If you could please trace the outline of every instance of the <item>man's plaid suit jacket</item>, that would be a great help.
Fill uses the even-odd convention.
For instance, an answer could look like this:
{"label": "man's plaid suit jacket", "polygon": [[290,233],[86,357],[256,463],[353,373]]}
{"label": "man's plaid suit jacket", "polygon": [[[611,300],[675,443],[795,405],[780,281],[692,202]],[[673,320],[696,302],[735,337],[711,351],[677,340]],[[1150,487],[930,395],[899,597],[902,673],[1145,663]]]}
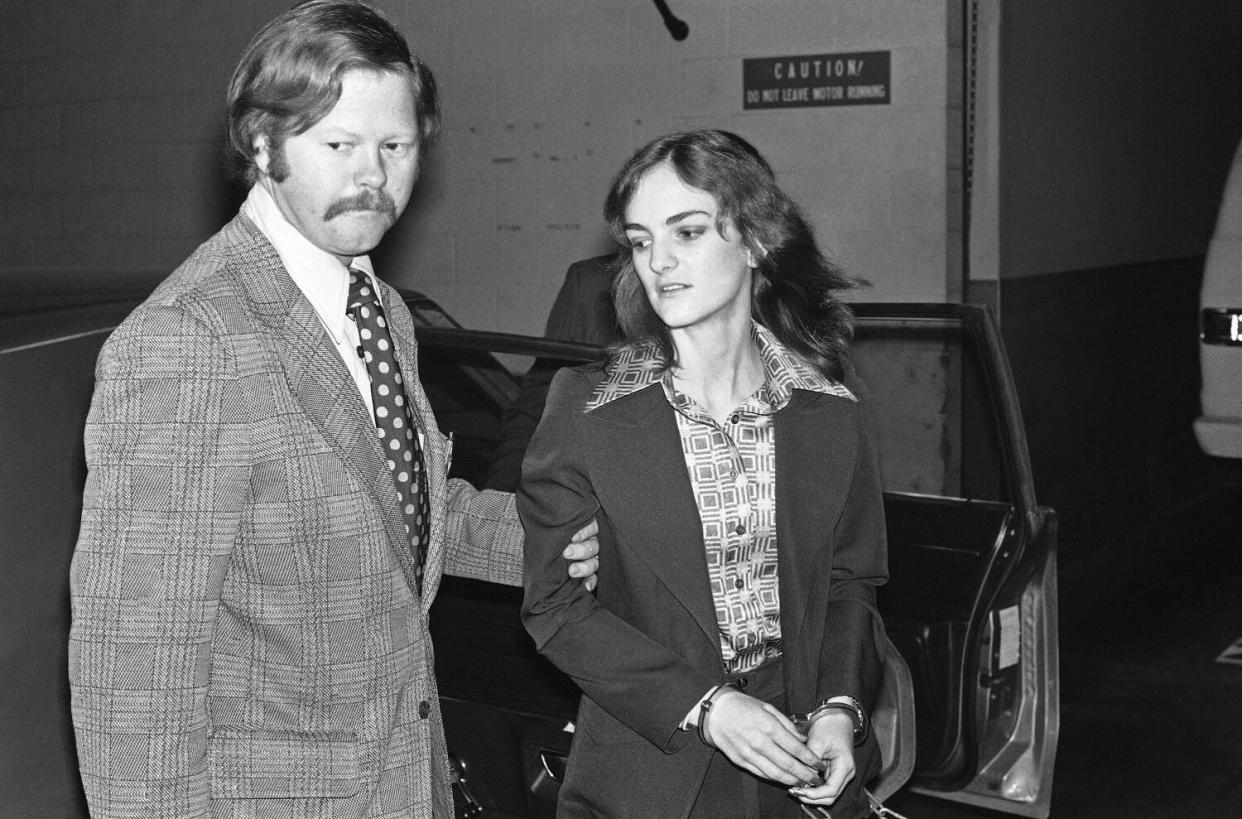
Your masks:
{"label": "man's plaid suit jacket", "polygon": [[116,330],[101,352],[86,433],[88,475],[80,534],[71,571],[70,679],[82,781],[94,817],[426,817],[444,815],[451,803],[427,614],[443,571],[512,584],[521,583],[521,531],[510,494],[477,491],[447,477],[452,442],[440,433],[420,384],[413,322],[396,291],[381,285],[398,356],[424,438],[433,514],[423,598],[414,592],[413,564],[393,484],[365,404],[313,308],[285,271],[274,249],[254,224],[241,214],[201,247]]}

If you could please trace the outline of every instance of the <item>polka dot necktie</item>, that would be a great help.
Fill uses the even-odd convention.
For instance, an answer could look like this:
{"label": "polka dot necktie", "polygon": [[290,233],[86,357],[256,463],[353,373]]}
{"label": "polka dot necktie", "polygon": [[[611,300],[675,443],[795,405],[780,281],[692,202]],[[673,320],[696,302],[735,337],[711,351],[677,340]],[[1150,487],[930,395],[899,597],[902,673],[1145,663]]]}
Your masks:
{"label": "polka dot necktie", "polygon": [[425,464],[399,366],[395,358],[392,341],[383,310],[375,290],[364,273],[351,269],[347,314],[356,323],[360,340],[358,352],[369,374],[377,434],[395,482],[404,520],[406,533],[416,559],[416,583],[420,593],[429,538],[429,511]]}

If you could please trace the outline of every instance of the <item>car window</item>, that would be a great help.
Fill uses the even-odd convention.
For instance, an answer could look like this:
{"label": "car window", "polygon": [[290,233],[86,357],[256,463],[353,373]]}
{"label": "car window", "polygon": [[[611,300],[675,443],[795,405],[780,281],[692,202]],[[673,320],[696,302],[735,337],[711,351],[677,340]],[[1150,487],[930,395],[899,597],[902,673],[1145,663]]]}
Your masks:
{"label": "car window", "polygon": [[871,399],[877,430],[884,487],[889,492],[921,494],[978,500],[1006,501],[1008,496],[994,415],[977,348],[959,322],[929,319],[909,320],[860,317],[851,355]]}
{"label": "car window", "polygon": [[[519,379],[495,356],[490,353],[424,343],[420,349],[419,376],[442,431],[453,435],[454,445],[450,476],[463,478],[477,486],[482,486],[500,431],[501,420],[518,395]],[[511,365],[522,366],[529,357],[511,356]]]}
{"label": "car window", "polygon": [[[885,492],[1007,502],[1009,497],[995,419],[976,347],[958,321],[876,319],[860,317],[850,355],[873,407]],[[443,430],[455,434],[453,475],[484,486],[505,417],[521,394],[523,379],[537,361],[543,371],[578,364],[583,358],[551,359],[510,352],[497,355],[454,345],[452,335],[422,341],[420,376]]]}

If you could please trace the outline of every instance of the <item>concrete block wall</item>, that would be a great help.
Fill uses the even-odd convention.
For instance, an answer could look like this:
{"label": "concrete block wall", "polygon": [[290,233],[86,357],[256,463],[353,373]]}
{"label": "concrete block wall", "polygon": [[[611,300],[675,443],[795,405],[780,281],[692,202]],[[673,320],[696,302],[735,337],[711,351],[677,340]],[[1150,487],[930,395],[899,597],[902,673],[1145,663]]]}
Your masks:
{"label": "concrete block wall", "polygon": [[[960,293],[954,160],[956,34],[959,0],[927,3],[908,0],[789,0],[673,0],[673,11],[691,26],[688,40],[675,42],[647,0],[379,1],[432,66],[441,84],[446,118],[442,142],[432,150],[412,208],[375,255],[387,280],[428,292],[468,326],[538,333],[568,263],[610,249],[600,213],[610,175],[639,144],[666,131],[702,125],[732,129],[754,142],[776,167],[782,183],[807,211],[829,253],[874,285],[863,298],[938,300]],[[50,1],[6,9],[0,38],[0,227],[0,274],[68,268],[111,275],[119,271],[169,271],[231,215],[244,192],[223,177],[224,85],[252,32],[287,4],[270,0],[223,0],[210,4],[142,0]],[[892,52],[891,105],[742,111],[742,59],[884,49]]]}
{"label": "concrete block wall", "polygon": [[1242,34],[1242,5],[1234,0],[1203,0],[1195,3],[1137,0],[1124,7],[1087,2],[1004,3],[1000,17],[997,220],[1000,315],[1026,420],[1038,497],[1060,513],[1062,612],[1088,612],[1098,603],[1100,590],[1198,559],[1194,539],[1169,539],[1179,547],[1175,553],[1151,534],[1170,530],[1237,474],[1238,464],[1204,455],[1193,437],[1192,424],[1200,411],[1198,308],[1204,261],[1232,157],[1242,135],[1242,64],[1236,53]]}
{"label": "concrete block wall", "polygon": [[0,138],[6,158],[0,178],[0,253],[4,268],[68,268],[104,271],[169,268],[219,225],[222,208],[215,202],[226,187],[219,171],[224,83],[256,16],[248,4],[229,13],[204,4],[135,2],[54,2],[42,4],[8,4],[0,31]]}
{"label": "concrete block wall", "polygon": [[1000,211],[1001,278],[1018,278],[1203,255],[1210,239],[1219,200],[1242,126],[1242,107],[1238,104],[1242,67],[1235,50],[1242,27],[1242,6],[1234,0],[1204,0],[1191,4],[1134,0],[1123,16],[1104,3],[1007,4],[1001,16]]}
{"label": "concrete block wall", "polygon": [[[950,112],[951,30],[957,22],[956,3],[866,2],[757,2],[753,0],[678,0],[671,9],[691,27],[688,39],[674,42],[648,1],[550,0],[520,6],[472,0],[450,4],[388,5],[432,63],[443,87],[447,126],[442,144],[435,149],[423,198],[401,227],[411,238],[402,245],[400,280],[433,293],[468,324],[536,333],[569,262],[611,248],[602,224],[602,201],[612,174],[636,147],[663,132],[706,125],[734,130],[753,142],[772,163],[785,187],[806,210],[828,252],[875,286],[862,297],[941,300],[958,294],[951,185],[950,131],[959,116]],[[755,111],[742,109],[742,59],[865,50],[891,50],[893,97],[891,105]]]}

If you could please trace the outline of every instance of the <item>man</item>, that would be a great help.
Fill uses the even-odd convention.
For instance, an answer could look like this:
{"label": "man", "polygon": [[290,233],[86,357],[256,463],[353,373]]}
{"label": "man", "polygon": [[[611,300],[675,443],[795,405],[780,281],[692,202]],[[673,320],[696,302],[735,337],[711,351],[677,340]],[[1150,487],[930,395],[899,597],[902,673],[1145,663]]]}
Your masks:
{"label": "man", "polygon": [[545,334],[548,338],[572,340],[601,345],[605,345],[620,340],[621,336],[612,299],[611,288],[614,269],[621,263],[615,253],[576,261],[570,265],[547,320]]}
{"label": "man", "polygon": [[[101,352],[86,439],[89,474],[71,580],[73,608],[69,670],[82,780],[95,817],[450,817],[451,794],[426,617],[443,572],[519,584],[522,534],[511,496],[447,479],[452,442],[439,432],[419,380],[412,318],[393,289],[374,279],[367,254],[402,213],[439,119],[433,77],[390,23],[362,3],[314,0],[288,11],[260,31],[241,59],[229,89],[229,134],[253,187],[239,215],[199,249],[118,328]],[[566,557],[591,557],[596,546],[585,529]],[[570,567],[575,577],[593,572],[593,559]]]}

